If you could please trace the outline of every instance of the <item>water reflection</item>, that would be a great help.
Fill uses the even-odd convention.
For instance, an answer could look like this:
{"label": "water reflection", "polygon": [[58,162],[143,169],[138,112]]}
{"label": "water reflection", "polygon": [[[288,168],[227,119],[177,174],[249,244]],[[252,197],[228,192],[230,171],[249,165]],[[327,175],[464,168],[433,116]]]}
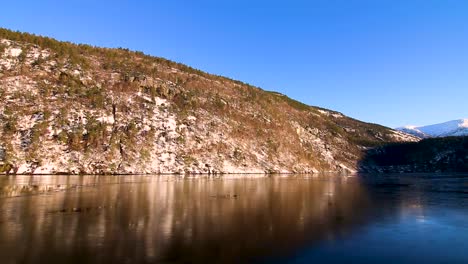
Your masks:
{"label": "water reflection", "polygon": [[302,176],[278,177],[258,177],[185,179],[169,176],[33,176],[2,176],[0,180],[0,253],[3,263],[160,263],[242,263],[277,254],[282,255],[308,244],[342,235],[367,220],[371,205],[367,190],[357,179],[340,177],[309,178]]}
{"label": "water reflection", "polygon": [[368,198],[372,201],[371,212],[368,216],[366,223],[362,225],[355,225],[351,233],[333,240],[324,240],[304,248],[293,255],[274,259],[273,263],[290,263],[301,264],[318,262],[323,263],[382,263],[386,264],[441,263],[468,263],[468,257],[466,243],[468,239],[468,189],[468,174],[433,174],[413,175],[371,175],[367,178],[361,175],[362,185],[366,186]]}

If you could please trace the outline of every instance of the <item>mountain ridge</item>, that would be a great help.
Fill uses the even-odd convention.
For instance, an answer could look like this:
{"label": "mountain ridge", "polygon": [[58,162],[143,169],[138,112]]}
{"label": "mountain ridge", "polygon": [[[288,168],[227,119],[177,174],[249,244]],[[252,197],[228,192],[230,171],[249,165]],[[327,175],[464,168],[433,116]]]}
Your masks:
{"label": "mountain ridge", "polygon": [[395,129],[421,138],[439,137],[456,136],[464,136],[468,135],[468,119],[464,118],[462,119],[452,120],[450,121],[436,124],[423,126],[406,126],[397,128]]}

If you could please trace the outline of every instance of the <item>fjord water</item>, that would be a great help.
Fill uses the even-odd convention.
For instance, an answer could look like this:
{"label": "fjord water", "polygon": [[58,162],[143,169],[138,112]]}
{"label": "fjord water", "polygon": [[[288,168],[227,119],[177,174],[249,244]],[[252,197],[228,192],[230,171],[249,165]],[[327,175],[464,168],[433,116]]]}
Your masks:
{"label": "fjord water", "polygon": [[431,174],[401,175],[357,175],[353,176],[331,175],[299,175],[279,176],[248,175],[190,178],[166,176],[0,176],[0,263],[9,263],[313,263],[468,263],[468,175],[456,174]]}

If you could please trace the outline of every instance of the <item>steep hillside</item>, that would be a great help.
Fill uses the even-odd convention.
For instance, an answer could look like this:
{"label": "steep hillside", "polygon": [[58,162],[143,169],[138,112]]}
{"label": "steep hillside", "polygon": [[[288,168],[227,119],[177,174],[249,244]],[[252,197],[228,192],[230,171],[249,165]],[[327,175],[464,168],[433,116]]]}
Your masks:
{"label": "steep hillside", "polygon": [[304,172],[354,170],[366,149],[389,142],[411,141],[415,138],[388,128],[351,119],[337,112],[304,105],[281,94],[270,92],[230,79],[205,73],[181,64],[123,49],[108,49],[57,41],[49,38],[0,29],[0,171],[4,173],[226,173],[249,172]]}
{"label": "steep hillside", "polygon": [[361,171],[376,172],[435,172],[439,171],[450,172],[468,172],[468,137],[447,137],[443,138],[437,138],[425,139],[419,142],[405,143],[396,143],[369,150],[367,154],[361,163]]}

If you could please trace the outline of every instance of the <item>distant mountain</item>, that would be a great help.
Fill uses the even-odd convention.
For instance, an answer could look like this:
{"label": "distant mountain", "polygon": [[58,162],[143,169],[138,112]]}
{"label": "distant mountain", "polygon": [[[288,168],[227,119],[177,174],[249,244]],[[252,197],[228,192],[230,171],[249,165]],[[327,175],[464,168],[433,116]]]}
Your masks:
{"label": "distant mountain", "polygon": [[421,138],[443,137],[452,136],[468,136],[468,119],[458,119],[460,120],[455,120],[443,123],[431,125],[423,126],[406,126],[395,129],[412,135]]}

